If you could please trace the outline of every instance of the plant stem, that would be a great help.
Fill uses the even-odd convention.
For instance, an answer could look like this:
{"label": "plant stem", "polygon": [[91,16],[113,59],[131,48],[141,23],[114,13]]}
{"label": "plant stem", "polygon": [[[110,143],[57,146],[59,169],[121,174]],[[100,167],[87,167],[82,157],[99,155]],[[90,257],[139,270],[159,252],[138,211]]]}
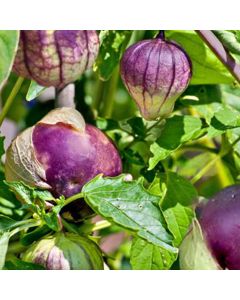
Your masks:
{"label": "plant stem", "polygon": [[87,233],[88,234],[98,230],[100,230],[108,227],[112,225],[111,224],[109,221],[105,220],[100,220],[102,221],[96,222],[95,224],[89,223],[91,224],[87,223],[86,223],[79,227],[79,232],[83,233]]}
{"label": "plant stem", "polygon": [[0,126],[2,125],[3,121],[5,118],[16,96],[19,91],[24,80],[24,78],[20,77],[19,76],[10,94],[7,99],[3,108],[0,114]]}
{"label": "plant stem", "polygon": [[95,231],[103,229],[108,227],[112,225],[111,224],[110,222],[106,220],[101,220],[103,221],[100,221],[93,225],[93,227],[91,229],[92,232]]}
{"label": "plant stem", "polygon": [[56,108],[66,107],[70,107],[74,108],[76,107],[75,100],[75,85],[73,84],[68,84],[62,89],[60,89],[56,88],[56,92],[55,105]]}
{"label": "plant stem", "polygon": [[217,154],[217,150],[216,148],[208,147],[208,146],[196,143],[194,144],[186,144],[182,146],[184,151],[184,152],[189,150],[199,150],[206,151]]}
{"label": "plant stem", "polygon": [[[222,160],[222,157],[227,153],[220,153],[220,155],[216,157],[220,159],[214,159],[214,161],[216,164],[217,174],[219,182],[223,188],[224,187],[225,187],[233,184],[234,182],[231,175],[229,170],[227,168]],[[216,149],[214,142],[206,137],[205,137],[201,143],[203,145],[210,148]],[[199,117],[199,115],[197,111],[193,108],[190,108],[189,110],[190,114],[194,116]],[[204,168],[199,172],[201,172],[202,176],[210,169],[206,168]],[[198,173],[192,180],[195,182],[197,182],[201,177],[198,178]],[[210,168],[212,165],[211,163]],[[203,171],[204,169],[205,171],[205,172]]]}
{"label": "plant stem", "polygon": [[114,102],[116,94],[116,90],[118,82],[119,76],[119,69],[120,68],[116,67],[112,75],[111,79],[110,79],[104,84],[103,101],[103,106],[101,110],[101,116],[103,116],[105,118],[109,118],[111,117],[114,105]]}
{"label": "plant stem", "polygon": [[[222,157],[226,155],[228,153],[223,152],[223,153],[218,155],[200,170],[200,172],[195,175],[191,180],[191,181],[193,184],[197,182],[214,164],[216,164],[217,172],[219,180],[223,188],[224,187],[234,184],[234,180],[233,180],[231,175],[229,171],[224,164],[223,160],[222,162]],[[207,144],[210,144],[210,140],[209,143]]]}
{"label": "plant stem", "polygon": [[20,226],[14,229],[10,232],[10,237],[11,237],[21,231],[29,228],[38,226],[42,224],[42,221],[41,220],[29,219],[28,220],[24,220],[22,221]]}
{"label": "plant stem", "polygon": [[64,227],[70,232],[79,234],[78,230],[73,226],[66,221],[66,220],[62,218],[61,220]]}
{"label": "plant stem", "polygon": [[159,118],[159,120],[157,120],[154,124],[147,128],[146,133],[147,133],[152,129],[162,122],[164,119],[163,118]]}
{"label": "plant stem", "polygon": [[[144,137],[148,137],[149,136],[149,132],[160,123],[163,121],[164,121],[166,120],[161,118],[158,120],[152,125],[148,128],[147,128],[145,132],[146,136]],[[135,144],[141,141],[142,140],[138,138],[134,138],[134,134],[133,134],[126,132],[130,135],[133,136],[134,139],[127,145],[126,146],[124,149],[125,150],[130,148]]]}
{"label": "plant stem", "polygon": [[157,38],[164,40],[165,40],[165,34],[164,30],[160,30],[156,37]]}
{"label": "plant stem", "polygon": [[240,140],[240,135],[231,145],[232,149]]}
{"label": "plant stem", "polygon": [[76,194],[66,199],[64,203],[63,207],[71,203],[72,202],[81,198],[83,198],[83,193],[80,193]]}
{"label": "plant stem", "polygon": [[221,157],[217,156],[212,160],[199,171],[201,172],[199,172],[191,179],[191,183],[194,184],[199,180],[200,180],[205,173],[216,163],[218,159],[221,159],[219,158]]}
{"label": "plant stem", "polygon": [[99,79],[98,80],[96,86],[96,90],[95,95],[92,106],[93,109],[98,110],[99,110],[100,105],[101,103],[102,98],[103,100],[104,85],[104,81],[103,81]]}
{"label": "plant stem", "polygon": [[222,44],[212,31],[208,30],[196,30],[197,33],[201,38],[209,47],[215,54],[219,59],[225,66],[236,80],[240,83],[240,66],[235,60],[230,53],[226,50]]}

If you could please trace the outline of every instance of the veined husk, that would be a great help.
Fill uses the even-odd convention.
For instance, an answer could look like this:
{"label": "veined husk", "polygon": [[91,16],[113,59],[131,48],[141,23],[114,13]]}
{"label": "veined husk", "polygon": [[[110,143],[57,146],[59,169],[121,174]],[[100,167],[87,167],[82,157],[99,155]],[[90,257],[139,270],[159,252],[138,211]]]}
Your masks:
{"label": "veined husk", "polygon": [[18,75],[35,81],[42,86],[53,86],[58,88],[62,88],[68,84],[77,80],[88,69],[92,67],[99,50],[99,40],[97,32],[94,30],[21,30],[18,49],[15,59],[13,69]]}
{"label": "veined husk", "polygon": [[192,227],[184,239],[180,247],[179,252],[179,257],[180,269],[185,270],[217,270],[222,269],[212,255],[210,251],[207,246],[207,244],[202,232],[199,222],[198,222],[196,218],[193,222]]}
{"label": "veined husk", "polygon": [[102,256],[101,252],[99,248],[96,243],[87,238],[80,236],[76,234],[66,233],[57,233],[57,234],[46,237],[41,240],[36,242],[23,254],[22,259],[24,261],[39,264],[49,270],[103,270],[104,268]]}
{"label": "veined husk", "polygon": [[[6,153],[5,171],[6,181],[23,181],[28,184],[28,185],[45,189],[50,189],[51,187],[46,182],[46,175],[45,171],[43,167],[38,161],[35,154],[32,139],[32,135],[34,128],[34,126],[27,129],[18,135],[13,141]],[[44,118],[39,121],[39,123],[51,124],[55,124],[61,122],[73,126],[77,130],[81,132],[85,131],[85,122],[82,116],[79,112],[72,108],[66,107],[55,109],[48,113]]]}

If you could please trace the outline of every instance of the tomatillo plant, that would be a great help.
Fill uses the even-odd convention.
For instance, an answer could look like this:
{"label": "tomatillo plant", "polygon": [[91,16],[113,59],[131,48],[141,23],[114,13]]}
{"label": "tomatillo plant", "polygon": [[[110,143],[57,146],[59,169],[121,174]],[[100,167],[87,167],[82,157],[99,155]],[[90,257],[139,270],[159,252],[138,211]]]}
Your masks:
{"label": "tomatillo plant", "polygon": [[240,237],[240,113],[239,98],[240,94],[239,31],[190,31],[160,30],[142,31],[120,30],[17,30],[0,32],[0,269],[90,270],[121,269],[144,270],[193,269],[240,269],[239,243]]}

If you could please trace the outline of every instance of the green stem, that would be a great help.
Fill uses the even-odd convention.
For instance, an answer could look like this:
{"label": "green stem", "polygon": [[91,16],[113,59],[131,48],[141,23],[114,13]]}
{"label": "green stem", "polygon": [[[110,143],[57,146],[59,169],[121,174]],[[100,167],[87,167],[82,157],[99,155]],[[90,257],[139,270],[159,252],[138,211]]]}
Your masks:
{"label": "green stem", "polygon": [[183,152],[191,150],[199,150],[206,151],[212,153],[217,154],[217,149],[215,148],[209,147],[201,144],[195,143],[197,144],[187,144],[183,145]]}
{"label": "green stem", "polygon": [[221,159],[219,158],[221,157],[217,156],[206,165],[191,179],[191,183],[194,184],[199,180],[200,180],[205,173],[215,164],[218,159]]}
{"label": "green stem", "polygon": [[102,98],[103,100],[104,85],[104,81],[103,81],[99,79],[97,82],[96,86],[96,90],[95,95],[92,106],[93,109],[98,110],[99,110],[99,109],[101,102]]}
{"label": "green stem", "polygon": [[16,254],[21,253],[27,249],[27,247],[23,245],[18,241],[19,242],[14,242],[9,244],[8,249],[8,254],[10,253],[14,253]]}
{"label": "green stem", "polygon": [[22,221],[20,226],[14,229],[10,232],[10,237],[11,237],[21,231],[27,229],[31,227],[35,227],[41,225],[42,223],[42,221],[40,220],[28,219],[30,220],[26,220]]}
{"label": "green stem", "polygon": [[154,124],[147,128],[146,133],[146,134],[152,129],[162,122],[164,119],[163,118],[159,118],[159,120],[157,120]]}
{"label": "green stem", "polygon": [[140,141],[142,140],[135,138],[137,139],[133,139],[130,143],[129,141],[129,145],[128,143],[124,149],[125,150],[129,149],[130,148],[134,145]]}
{"label": "green stem", "polygon": [[111,223],[110,222],[106,220],[101,220],[103,221],[100,221],[93,225],[93,227],[91,229],[92,232],[95,231],[103,229],[111,226]]}
{"label": "green stem", "polygon": [[70,232],[74,233],[79,234],[78,230],[64,219],[62,218],[61,220],[64,227],[65,228]]}
{"label": "green stem", "polygon": [[116,94],[116,90],[118,82],[119,76],[119,69],[120,68],[116,67],[112,75],[111,79],[104,83],[104,89],[103,98],[104,96],[103,102],[103,106],[101,110],[101,116],[103,116],[105,118],[110,118],[112,114]]}
{"label": "green stem", "polygon": [[109,221],[105,220],[100,220],[102,221],[97,222],[94,224],[88,223],[84,224],[80,227],[79,228],[79,232],[84,233],[91,233],[95,231],[103,229],[108,227],[112,225],[111,224]]}
{"label": "green stem", "polygon": [[0,114],[0,126],[2,125],[3,121],[5,118],[15,98],[21,87],[24,80],[24,78],[20,77],[19,76],[11,92],[6,101],[2,110]]}
{"label": "green stem", "polygon": [[[191,181],[193,184],[197,182],[214,164],[216,164],[217,174],[222,187],[225,187],[234,184],[234,181],[229,171],[224,164],[223,160],[222,162],[222,157],[226,155],[227,153],[224,151],[218,155],[212,160],[204,167],[200,170],[200,172],[195,175],[192,179]],[[228,152],[232,150],[230,148]]]}
{"label": "green stem", "polygon": [[64,203],[63,207],[71,203],[72,202],[81,198],[83,198],[83,193],[80,193],[76,194],[66,199]]}
{"label": "green stem", "polygon": [[231,145],[232,149],[240,140],[240,135]]}
{"label": "green stem", "polygon": [[[222,159],[222,157],[226,155],[227,154],[226,152],[222,153],[221,154],[221,150],[220,153],[216,158],[209,162],[210,166],[208,169],[208,164],[195,176],[192,178],[192,182],[194,183],[198,181],[209,169],[213,164],[214,161],[216,164],[217,175],[219,182],[223,188],[224,187],[225,187],[233,184],[234,182],[229,170],[228,169],[225,165]],[[206,147],[215,148],[213,141],[207,138],[203,138],[205,139],[200,143],[202,144],[206,146]],[[188,109],[191,115],[199,117],[199,116],[198,112],[192,107]],[[222,147],[224,142],[224,137],[222,137]],[[199,173],[200,173],[201,176],[199,178]]]}
{"label": "green stem", "polygon": [[217,169],[218,177],[221,183],[222,187],[224,187],[229,186],[234,184],[234,179],[233,179],[231,174],[228,168],[224,163],[221,156],[220,160],[217,160],[216,165]]}
{"label": "green stem", "polygon": [[[146,129],[145,135],[147,135],[144,137],[148,137],[149,135],[150,130],[157,126],[159,124],[163,121],[164,121],[166,120],[161,118],[158,120],[152,125]],[[127,145],[126,146],[124,149],[125,150],[130,148],[134,145],[142,140],[143,139],[137,138],[134,139]],[[134,137],[134,134],[126,132],[130,135]]]}

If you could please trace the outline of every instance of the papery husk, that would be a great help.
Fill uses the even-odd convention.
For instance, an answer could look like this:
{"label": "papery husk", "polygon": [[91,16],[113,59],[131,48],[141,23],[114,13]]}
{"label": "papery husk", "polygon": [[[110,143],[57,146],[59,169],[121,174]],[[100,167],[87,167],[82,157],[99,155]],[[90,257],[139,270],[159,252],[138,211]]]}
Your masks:
{"label": "papery husk", "polygon": [[56,233],[58,234],[48,236],[41,240],[33,244],[22,256],[22,260],[28,262],[32,262],[40,265],[49,270],[103,270],[104,266],[101,252],[99,248],[96,243],[89,239],[76,234],[66,233],[67,234],[60,233]]}
{"label": "papery husk", "polygon": [[221,269],[221,268],[213,256],[208,248],[207,244],[202,232],[199,222],[195,219],[190,230],[184,239],[180,247],[179,252],[179,257],[180,269],[185,270],[217,270]]}
{"label": "papery husk", "polygon": [[[36,157],[33,146],[32,135],[34,127],[30,127],[18,135],[13,141],[6,153],[5,171],[6,181],[22,181],[31,186],[46,189],[51,189],[51,187],[46,181],[46,173],[43,167],[39,162]],[[75,129],[81,132],[85,131],[85,122],[81,114],[76,110],[72,108],[63,107],[55,109],[48,113],[44,118],[39,121],[39,123],[51,124],[55,124],[59,122],[70,125]]]}

